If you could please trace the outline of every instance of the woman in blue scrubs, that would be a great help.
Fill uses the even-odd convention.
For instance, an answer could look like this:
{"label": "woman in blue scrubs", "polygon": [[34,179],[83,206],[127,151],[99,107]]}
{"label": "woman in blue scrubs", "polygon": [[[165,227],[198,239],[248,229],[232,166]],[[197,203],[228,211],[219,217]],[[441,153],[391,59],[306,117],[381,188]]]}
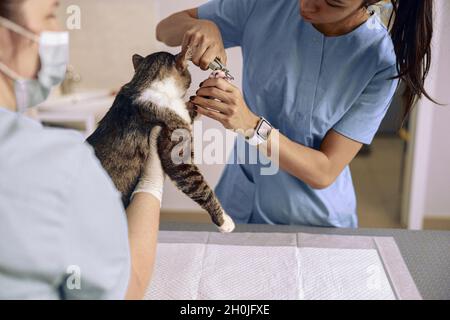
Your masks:
{"label": "woman in blue scrubs", "polygon": [[[91,147],[84,143],[83,136],[73,131],[45,127],[24,115],[27,109],[45,100],[52,86],[56,85],[64,78],[68,59],[68,33],[59,31],[56,14],[59,0],[0,0],[0,253],[0,299],[141,299],[147,289],[155,256],[163,182],[164,176],[157,153],[151,157],[130,205],[125,212],[118,191],[96,157]],[[150,140],[155,146],[158,132],[153,130]]]}
{"label": "woman in blue scrubs", "polygon": [[191,97],[191,106],[201,114],[221,122],[226,128],[246,132],[264,125],[270,134],[246,136],[251,140],[260,142],[271,149],[271,141],[277,141],[279,170],[275,175],[261,175],[262,164],[227,164],[216,190],[225,210],[239,223],[285,224],[357,228],[356,200],[349,165],[364,144],[370,144],[389,106],[400,79],[406,87],[405,96],[406,113],[411,109],[416,99],[424,95],[429,98],[424,88],[424,81],[429,69],[432,32],[432,0],[391,0],[396,14],[392,18],[392,31],[388,31],[377,16],[369,13],[368,7],[379,1],[368,0],[211,0],[198,8],[178,13],[162,21],[157,27],[157,38],[170,46],[182,45],[184,50],[191,49],[193,63],[206,70],[216,56],[226,63],[226,48],[241,46],[244,61],[243,80],[243,93],[233,85],[222,79],[208,79],[202,83],[195,97]]}

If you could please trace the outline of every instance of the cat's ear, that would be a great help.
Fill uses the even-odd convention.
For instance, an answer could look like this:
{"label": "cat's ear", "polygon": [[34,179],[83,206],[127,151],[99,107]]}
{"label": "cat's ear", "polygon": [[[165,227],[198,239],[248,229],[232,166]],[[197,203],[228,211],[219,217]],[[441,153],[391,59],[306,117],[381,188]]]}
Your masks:
{"label": "cat's ear", "polygon": [[175,59],[176,63],[176,68],[181,71],[183,71],[187,69],[188,65],[188,59],[189,61],[192,57],[192,55],[191,51],[188,46],[187,48],[177,55]]}
{"label": "cat's ear", "polygon": [[143,57],[137,54],[134,54],[132,58],[133,65],[135,70],[136,71],[141,63],[144,59]]}

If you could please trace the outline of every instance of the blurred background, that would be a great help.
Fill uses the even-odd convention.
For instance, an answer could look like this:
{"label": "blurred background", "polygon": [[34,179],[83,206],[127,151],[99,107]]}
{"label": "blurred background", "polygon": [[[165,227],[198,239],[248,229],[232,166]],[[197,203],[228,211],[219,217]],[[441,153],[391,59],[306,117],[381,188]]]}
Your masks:
{"label": "blurred background", "polygon": [[[358,213],[361,227],[370,228],[450,229],[450,108],[435,105],[426,100],[420,101],[407,122],[401,128],[402,112],[401,89],[400,89],[373,145],[364,149],[351,165],[358,201]],[[94,131],[97,123],[112,104],[115,92],[132,78],[133,72],[131,58],[134,53],[145,55],[162,50],[177,53],[180,48],[168,48],[156,41],[155,30],[157,23],[170,14],[202,4],[205,0],[95,0],[62,0],[60,16],[64,25],[78,9],[80,26],[71,31],[71,63],[66,80],[49,101],[35,110],[34,116],[47,125],[74,128],[88,135]],[[427,88],[433,97],[445,104],[450,103],[450,63],[444,53],[450,52],[450,3],[445,0],[436,0],[436,30],[433,47],[433,65]],[[171,182],[167,180],[162,210],[162,220],[167,221],[209,222],[209,217],[194,203],[175,189]],[[236,78],[235,84],[241,84],[242,61],[239,47],[228,51],[229,58],[228,67]],[[215,186],[223,169],[223,165],[200,165],[201,169],[211,186]],[[190,95],[209,74],[191,66],[194,79]],[[203,129],[214,128],[225,131],[217,122],[202,118]],[[385,18],[388,8],[382,1],[379,6]]]}

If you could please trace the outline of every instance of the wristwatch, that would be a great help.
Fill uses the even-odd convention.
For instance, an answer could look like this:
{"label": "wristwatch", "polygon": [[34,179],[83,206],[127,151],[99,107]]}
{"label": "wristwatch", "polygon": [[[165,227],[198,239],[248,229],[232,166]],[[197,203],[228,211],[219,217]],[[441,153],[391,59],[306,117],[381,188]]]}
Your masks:
{"label": "wristwatch", "polygon": [[253,136],[249,137],[246,137],[246,141],[251,145],[256,146],[267,141],[273,128],[273,127],[265,118],[261,117],[259,122],[254,130]]}

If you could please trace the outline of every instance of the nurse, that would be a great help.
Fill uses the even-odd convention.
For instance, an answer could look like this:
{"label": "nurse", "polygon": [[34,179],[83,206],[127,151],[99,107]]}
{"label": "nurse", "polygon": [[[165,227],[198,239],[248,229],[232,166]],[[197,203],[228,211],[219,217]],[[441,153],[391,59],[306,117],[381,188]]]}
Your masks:
{"label": "nurse", "polygon": [[[378,16],[370,14],[368,7],[379,1],[371,0],[212,0],[197,8],[172,15],[158,25],[157,38],[170,46],[181,46],[192,49],[192,62],[205,70],[216,56],[226,63],[227,59],[225,49],[238,46],[242,48],[244,65],[243,76],[243,94],[233,85],[221,79],[210,79],[203,82],[191,104],[199,113],[222,123],[226,128],[243,132],[261,127],[266,129],[247,136],[253,143],[278,148],[280,171],[274,175],[261,175],[261,164],[228,164],[215,190],[226,211],[239,223],[277,224],[351,228],[357,227],[356,199],[349,166],[363,145],[371,143],[387,111],[400,79],[406,87],[405,96],[406,115],[417,99],[423,95],[429,98],[424,88],[424,81],[429,69],[432,32],[432,0],[391,0],[395,11],[391,34],[381,23]],[[277,141],[274,147],[271,141]]]}
{"label": "nurse", "polygon": [[[68,55],[68,33],[59,32],[55,14],[58,4],[57,0],[0,0],[0,253],[0,299],[141,299],[148,285],[154,260],[164,176],[157,153],[153,155],[134,193],[133,200],[125,213],[118,191],[81,135],[73,131],[46,128],[22,114],[29,108],[46,100],[52,86],[56,85],[64,79]],[[154,145],[160,131],[156,130],[151,133],[151,141]]]}

